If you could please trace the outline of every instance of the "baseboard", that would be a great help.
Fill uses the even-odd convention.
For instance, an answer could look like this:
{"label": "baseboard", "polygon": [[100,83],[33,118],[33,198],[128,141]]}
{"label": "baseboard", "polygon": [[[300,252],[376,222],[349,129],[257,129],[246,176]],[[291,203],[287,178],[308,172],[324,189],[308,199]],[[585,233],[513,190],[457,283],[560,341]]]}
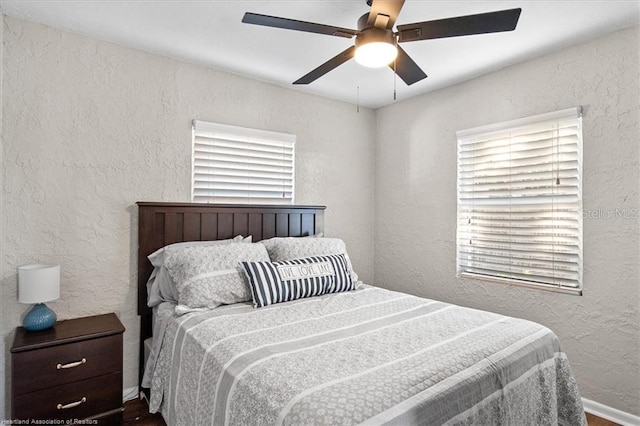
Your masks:
{"label": "baseboard", "polygon": [[589,413],[624,426],[640,426],[640,417],[634,415],[597,402],[582,397],[582,399],[584,410]]}
{"label": "baseboard", "polygon": [[138,392],[138,386],[129,388],[123,390],[123,402],[124,402],[135,399],[139,397]]}

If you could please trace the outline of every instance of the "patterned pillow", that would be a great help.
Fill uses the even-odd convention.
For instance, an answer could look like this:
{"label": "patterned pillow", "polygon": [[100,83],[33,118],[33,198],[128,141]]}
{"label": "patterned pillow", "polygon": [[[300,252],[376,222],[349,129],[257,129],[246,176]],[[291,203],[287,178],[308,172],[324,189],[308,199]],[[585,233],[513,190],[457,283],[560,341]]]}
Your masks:
{"label": "patterned pillow", "polygon": [[339,254],[343,254],[346,260],[348,270],[354,283],[358,281],[358,277],[353,268],[346,249],[346,246],[343,240],[336,238],[310,238],[288,237],[277,237],[259,242],[266,247],[271,261],[282,261],[312,256]]}
{"label": "patterned pillow", "polygon": [[164,259],[166,255],[175,250],[187,247],[196,246],[207,246],[225,244],[229,244],[235,242],[239,242],[252,243],[252,236],[244,237],[241,234],[231,239],[200,241],[190,241],[170,244],[157,250],[147,257],[154,267],[161,267],[164,263]]}
{"label": "patterned pillow", "polygon": [[241,262],[249,282],[255,307],[258,308],[277,303],[283,302],[330,293],[353,290],[355,286],[348,271],[345,255],[338,255],[316,256],[285,261],[267,262]]}
{"label": "patterned pillow", "polygon": [[164,265],[169,274],[175,282],[178,290],[178,306],[175,311],[179,314],[202,308],[214,308],[221,305],[250,301],[252,297],[242,269],[238,264],[242,261],[256,262],[269,260],[265,247],[259,244],[235,243],[230,243],[222,245],[185,247],[166,253]]}
{"label": "patterned pillow", "polygon": [[245,237],[238,235],[232,239],[204,241],[193,241],[170,244],[157,250],[147,257],[154,267],[147,284],[147,290],[148,298],[147,302],[148,306],[152,307],[165,301],[177,303],[178,299],[176,284],[164,268],[164,260],[166,255],[177,249],[194,246],[207,246],[223,244],[228,244],[234,242],[239,242],[252,243],[252,236]]}

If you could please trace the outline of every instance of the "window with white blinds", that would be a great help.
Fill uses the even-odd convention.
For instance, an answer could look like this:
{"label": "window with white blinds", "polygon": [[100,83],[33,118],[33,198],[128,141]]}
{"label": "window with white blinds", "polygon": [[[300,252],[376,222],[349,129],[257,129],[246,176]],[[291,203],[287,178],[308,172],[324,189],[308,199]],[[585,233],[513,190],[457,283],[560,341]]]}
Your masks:
{"label": "window with white blinds", "polygon": [[192,202],[266,204],[294,204],[294,183],[295,135],[193,120]]}
{"label": "window with white blinds", "polygon": [[577,107],[552,113],[457,132],[458,146],[458,190],[457,267],[458,275],[544,288],[563,292],[581,294],[582,278],[582,131],[581,108]]}

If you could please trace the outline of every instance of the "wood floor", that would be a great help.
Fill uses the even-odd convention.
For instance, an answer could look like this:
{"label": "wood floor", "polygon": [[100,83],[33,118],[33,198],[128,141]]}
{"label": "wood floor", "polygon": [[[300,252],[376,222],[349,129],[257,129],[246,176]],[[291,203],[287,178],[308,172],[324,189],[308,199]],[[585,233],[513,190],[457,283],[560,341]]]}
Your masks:
{"label": "wood floor", "polygon": [[610,421],[596,416],[588,413],[586,413],[587,421],[589,426],[621,426],[618,424]]}
{"label": "wood floor", "polygon": [[[125,403],[123,426],[135,425],[142,426],[167,426],[160,414],[150,414],[148,411],[148,406],[146,401],[136,399]],[[597,417],[587,413],[588,426],[621,426],[616,423]]]}
{"label": "wood floor", "polygon": [[146,400],[135,399],[127,402],[124,405],[123,422],[123,426],[135,425],[142,426],[167,426],[160,413],[154,414],[149,413]]}

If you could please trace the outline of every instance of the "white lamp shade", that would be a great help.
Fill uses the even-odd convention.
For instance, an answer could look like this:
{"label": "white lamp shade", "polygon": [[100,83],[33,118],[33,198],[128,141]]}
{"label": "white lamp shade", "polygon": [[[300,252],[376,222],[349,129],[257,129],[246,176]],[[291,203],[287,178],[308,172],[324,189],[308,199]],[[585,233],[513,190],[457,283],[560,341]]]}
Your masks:
{"label": "white lamp shade", "polygon": [[27,265],[19,267],[19,302],[27,304],[38,303],[42,303],[58,299],[60,296],[60,265],[35,264],[33,265]]}

